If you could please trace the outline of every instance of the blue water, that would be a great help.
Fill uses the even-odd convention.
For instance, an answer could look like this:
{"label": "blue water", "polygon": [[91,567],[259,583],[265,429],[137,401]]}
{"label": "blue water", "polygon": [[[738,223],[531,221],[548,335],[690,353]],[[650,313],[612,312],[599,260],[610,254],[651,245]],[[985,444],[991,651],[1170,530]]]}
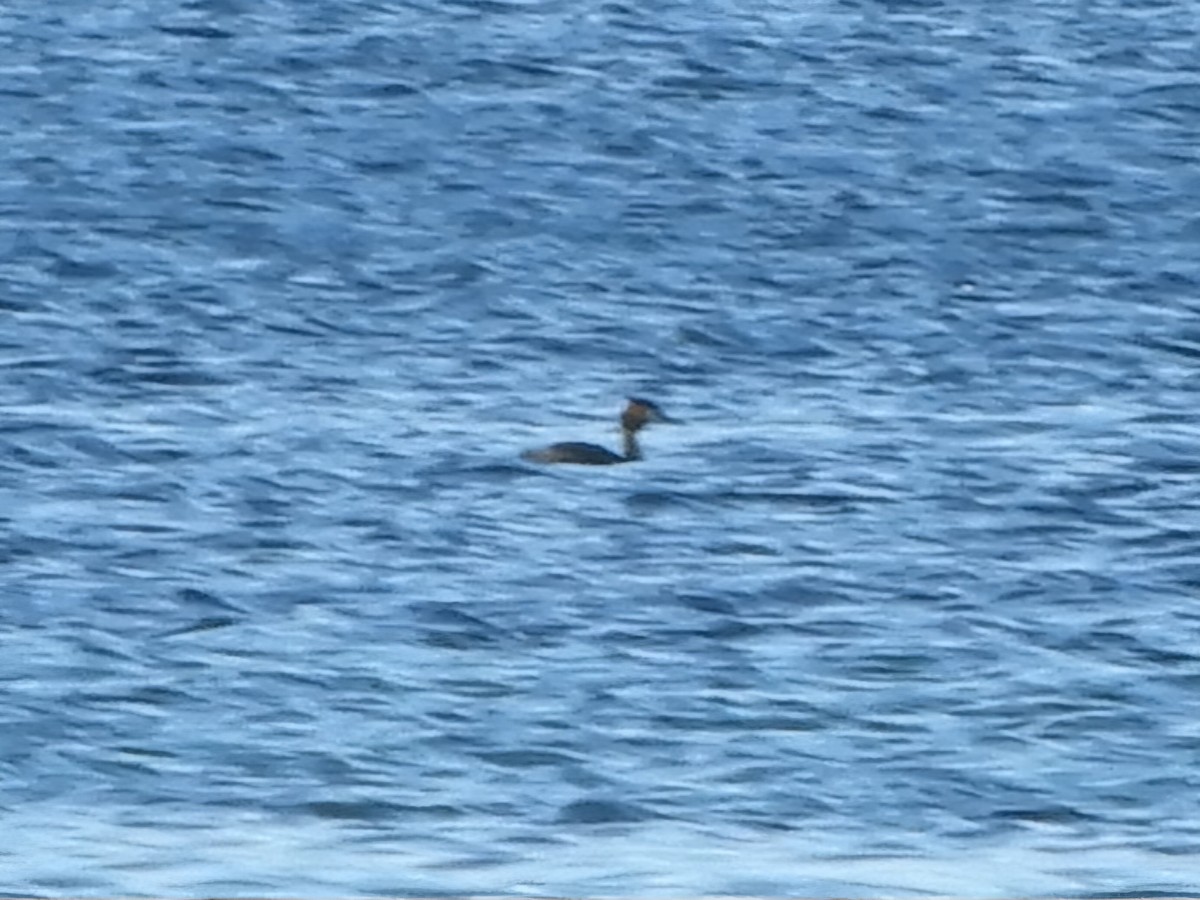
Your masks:
{"label": "blue water", "polygon": [[[105,4],[69,1],[0,11],[0,750],[0,891],[18,895],[347,896],[380,894],[1002,896],[1198,891],[1200,877],[1200,12],[1185,0],[1017,0],[1003,4],[843,1],[814,3],[296,0]],[[557,439],[616,443],[615,420],[627,394],[650,396],[684,424],[647,429],[644,463],[607,469],[528,466],[519,451]]]}

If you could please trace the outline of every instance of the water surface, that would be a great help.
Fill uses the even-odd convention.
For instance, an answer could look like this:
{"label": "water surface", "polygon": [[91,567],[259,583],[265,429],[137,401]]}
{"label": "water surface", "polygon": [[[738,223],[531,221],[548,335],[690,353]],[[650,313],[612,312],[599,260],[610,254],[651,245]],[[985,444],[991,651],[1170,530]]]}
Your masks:
{"label": "water surface", "polygon": [[[1200,606],[1198,448],[1200,24],[1189,3],[1031,2],[967,9],[939,2],[657,3],[464,2],[429,4],[212,0],[175,5],[23,4],[0,14],[0,91],[10,129],[0,148],[0,645],[0,873],[13,895],[335,896],[489,893],[580,897],[721,894],[993,897],[1197,891],[1200,886]],[[616,443],[615,418],[628,394],[651,396],[685,424],[646,431],[644,463],[608,469],[538,468],[519,461],[520,450],[557,439]]]}

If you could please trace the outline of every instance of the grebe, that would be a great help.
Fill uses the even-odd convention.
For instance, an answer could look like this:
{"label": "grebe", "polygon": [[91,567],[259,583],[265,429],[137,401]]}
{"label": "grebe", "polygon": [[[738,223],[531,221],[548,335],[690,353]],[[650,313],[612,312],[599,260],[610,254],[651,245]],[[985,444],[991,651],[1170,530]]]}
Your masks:
{"label": "grebe", "polygon": [[642,456],[636,435],[641,428],[652,422],[672,422],[657,405],[644,399],[630,398],[629,402],[621,416],[624,455],[619,455],[595,444],[576,442],[557,443],[547,447],[523,452],[520,457],[528,461],[544,463],[563,463],[593,465],[608,465],[640,460]]}

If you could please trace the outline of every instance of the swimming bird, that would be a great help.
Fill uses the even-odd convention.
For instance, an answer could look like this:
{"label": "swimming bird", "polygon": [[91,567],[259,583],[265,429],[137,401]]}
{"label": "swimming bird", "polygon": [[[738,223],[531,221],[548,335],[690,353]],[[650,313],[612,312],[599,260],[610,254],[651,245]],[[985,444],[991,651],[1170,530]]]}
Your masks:
{"label": "swimming bird", "polygon": [[636,461],[642,458],[641,450],[637,440],[637,432],[651,422],[669,423],[673,421],[652,401],[631,397],[620,419],[623,438],[624,455],[620,455],[596,444],[580,442],[568,442],[558,443],[542,448],[524,451],[520,456],[527,461],[543,463],[562,463],[592,465],[608,465]]}

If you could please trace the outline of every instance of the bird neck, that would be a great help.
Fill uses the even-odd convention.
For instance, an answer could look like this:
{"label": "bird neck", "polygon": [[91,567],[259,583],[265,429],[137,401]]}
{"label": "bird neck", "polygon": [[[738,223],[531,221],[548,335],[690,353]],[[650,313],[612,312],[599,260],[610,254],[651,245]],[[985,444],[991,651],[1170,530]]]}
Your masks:
{"label": "bird neck", "polygon": [[636,436],[636,429],[622,428],[623,438],[624,455],[626,460],[631,461],[639,460],[643,457]]}

